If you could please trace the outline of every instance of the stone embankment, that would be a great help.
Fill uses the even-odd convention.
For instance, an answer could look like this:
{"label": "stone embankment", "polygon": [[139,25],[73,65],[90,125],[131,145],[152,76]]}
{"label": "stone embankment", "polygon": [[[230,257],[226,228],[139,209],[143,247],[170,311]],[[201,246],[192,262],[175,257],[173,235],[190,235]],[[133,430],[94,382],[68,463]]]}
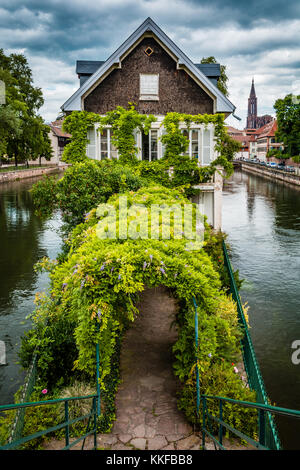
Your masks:
{"label": "stone embankment", "polygon": [[250,173],[260,175],[269,179],[285,183],[300,187],[300,176],[293,173],[287,173],[281,170],[278,170],[271,168],[241,161],[235,161],[234,166]]}
{"label": "stone embankment", "polygon": [[62,171],[66,169],[68,165],[56,165],[50,167],[32,168],[21,170],[0,172],[0,183],[3,183],[13,181],[17,181],[23,179],[41,176],[45,174],[51,174],[59,172],[57,171]]}

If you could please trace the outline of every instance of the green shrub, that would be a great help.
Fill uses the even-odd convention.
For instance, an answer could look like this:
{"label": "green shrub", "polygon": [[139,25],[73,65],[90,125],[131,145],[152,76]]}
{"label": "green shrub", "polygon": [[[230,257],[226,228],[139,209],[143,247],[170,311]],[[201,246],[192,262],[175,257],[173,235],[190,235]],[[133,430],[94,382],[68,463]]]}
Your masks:
{"label": "green shrub", "polygon": [[[139,313],[136,306],[140,294],[146,286],[151,287],[163,285],[169,288],[181,306],[176,319],[178,327],[178,339],[174,346],[174,369],[184,388],[191,378],[191,372],[195,367],[195,354],[199,361],[202,380],[209,376],[212,366],[220,366],[224,362],[224,387],[235,379],[236,390],[242,393],[244,389],[243,381],[231,375],[230,364],[238,359],[240,352],[240,341],[242,333],[238,325],[236,305],[225,293],[218,269],[204,248],[199,247],[193,251],[186,250],[187,238],[174,238],[174,218],[171,224],[170,239],[117,239],[99,238],[97,233],[99,229],[96,211],[92,210],[84,223],[77,226],[69,237],[70,251],[61,263],[52,265],[45,260],[41,263],[50,270],[51,287],[49,296],[44,299],[34,315],[35,331],[28,336],[28,347],[38,349],[40,356],[38,363],[47,373],[48,380],[56,382],[51,369],[53,365],[57,381],[62,376],[59,370],[55,370],[54,359],[64,355],[69,358],[63,369],[76,371],[94,380],[96,368],[95,348],[98,342],[100,349],[100,384],[102,395],[106,394],[111,407],[108,414],[103,416],[105,426],[110,427],[114,414],[113,398],[118,384],[118,376],[111,382],[122,334]],[[149,208],[152,204],[183,205],[190,204],[181,190],[157,186],[150,186],[136,191],[127,192],[128,209],[135,204],[143,204]],[[193,296],[195,296],[199,309],[199,336],[201,340],[197,352],[194,345],[194,317]],[[119,195],[114,195],[108,201],[119,215]],[[206,379],[212,393],[220,390]],[[212,245],[209,232],[206,236],[206,243]],[[186,403],[188,417],[192,412],[190,406]],[[70,330],[61,330],[63,325],[70,325]],[[69,343],[65,340],[68,335],[73,336]],[[164,221],[160,220],[160,227],[164,229]],[[27,351],[26,340],[22,350]]]}

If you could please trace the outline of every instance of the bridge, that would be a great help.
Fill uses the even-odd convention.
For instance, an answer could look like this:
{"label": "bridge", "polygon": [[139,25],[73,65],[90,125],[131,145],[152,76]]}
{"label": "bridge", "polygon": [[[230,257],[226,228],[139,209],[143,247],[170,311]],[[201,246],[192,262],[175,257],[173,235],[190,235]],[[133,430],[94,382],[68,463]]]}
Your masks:
{"label": "bridge", "polygon": [[[238,318],[244,333],[241,342],[242,357],[249,387],[256,392],[256,402],[248,402],[221,396],[206,395],[201,393],[200,382],[200,364],[195,360],[196,385],[195,396],[196,408],[195,425],[189,424],[177,405],[176,394],[179,384],[173,374],[171,348],[175,340],[176,332],[170,328],[171,319],[176,312],[176,302],[163,287],[145,290],[139,306],[141,314],[127,334],[121,351],[121,375],[122,381],[116,397],[117,417],[110,433],[102,434],[97,431],[97,420],[102,413],[99,380],[99,346],[95,351],[97,362],[95,394],[34,402],[26,401],[30,396],[35,380],[35,366],[33,361],[25,387],[26,392],[20,403],[0,406],[0,411],[16,410],[16,418],[9,440],[0,447],[1,450],[22,449],[23,444],[59,430],[64,430],[64,441],[53,439],[44,444],[44,449],[53,450],[85,449],[90,450],[104,449],[119,450],[137,449],[144,450],[216,450],[237,449],[278,450],[282,448],[275,420],[278,414],[300,419],[300,411],[287,409],[270,405],[249,332],[225,243],[223,243],[225,264],[230,280],[230,291],[237,306]],[[64,405],[64,419],[56,425],[28,436],[23,436],[24,414],[26,409],[42,406],[51,406],[59,403]],[[224,420],[223,411],[226,404],[233,404],[240,407],[256,410],[258,423],[258,436],[256,440],[230,425]],[[90,412],[76,418],[70,418],[69,407],[73,401],[91,401]],[[87,422],[84,432],[77,438],[70,439],[70,427],[81,421]],[[198,335],[198,321],[200,313],[195,298],[193,298],[195,313],[195,331],[194,346],[196,351],[201,339]],[[225,438],[225,430],[237,439],[233,442]]]}

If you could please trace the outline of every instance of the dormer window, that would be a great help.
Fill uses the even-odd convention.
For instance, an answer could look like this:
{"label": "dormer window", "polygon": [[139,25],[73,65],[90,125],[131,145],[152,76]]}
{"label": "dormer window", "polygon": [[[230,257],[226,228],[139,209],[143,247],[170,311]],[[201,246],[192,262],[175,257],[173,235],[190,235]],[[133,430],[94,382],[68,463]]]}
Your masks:
{"label": "dormer window", "polygon": [[140,100],[151,101],[155,101],[159,100],[159,74],[140,74]]}

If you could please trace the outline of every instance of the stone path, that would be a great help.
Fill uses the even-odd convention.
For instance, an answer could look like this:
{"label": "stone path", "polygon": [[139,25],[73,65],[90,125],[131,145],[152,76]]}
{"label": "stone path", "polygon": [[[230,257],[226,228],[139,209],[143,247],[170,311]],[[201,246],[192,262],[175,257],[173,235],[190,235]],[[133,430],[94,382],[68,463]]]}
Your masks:
{"label": "stone path", "polygon": [[[164,287],[144,290],[139,307],[140,314],[127,332],[122,345],[120,369],[122,381],[116,396],[116,420],[110,434],[98,434],[96,446],[100,449],[123,450],[139,449],[144,450],[201,450],[201,435],[195,433],[183,414],[177,407],[177,394],[179,384],[172,371],[172,346],[176,340],[177,334],[175,328],[170,328],[175,319],[176,307],[175,301]],[[85,449],[93,448],[93,436],[86,440]],[[48,449],[55,449],[57,442],[51,441],[44,447]],[[207,450],[214,449],[214,445],[208,441]],[[80,449],[82,444],[77,444],[73,449]],[[230,449],[242,447],[230,444]]]}
{"label": "stone path", "polygon": [[121,450],[136,448],[153,450],[162,449],[199,449],[201,439],[193,433],[192,427],[187,423],[183,414],[178,410],[176,394],[179,384],[176,380],[172,371],[172,346],[176,340],[177,334],[175,328],[170,328],[175,319],[176,305],[174,299],[170,297],[165,287],[144,290],[139,307],[140,314],[127,333],[122,346],[121,359],[121,376],[122,380],[116,399],[117,418],[110,435],[99,435],[99,447]]}

